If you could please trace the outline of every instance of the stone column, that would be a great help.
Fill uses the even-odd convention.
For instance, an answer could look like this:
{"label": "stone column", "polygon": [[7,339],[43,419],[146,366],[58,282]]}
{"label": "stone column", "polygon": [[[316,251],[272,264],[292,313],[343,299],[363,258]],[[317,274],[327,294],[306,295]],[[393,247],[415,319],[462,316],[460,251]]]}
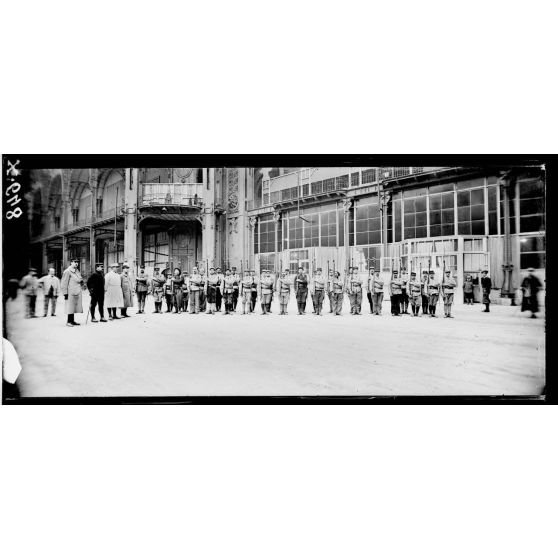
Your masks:
{"label": "stone column", "polygon": [[509,194],[510,188],[515,188],[515,182],[508,172],[499,180],[499,184],[502,188],[503,196],[504,238],[504,247],[503,262],[502,266],[504,278],[503,284],[501,292],[501,297],[506,298],[512,298],[512,305],[514,305],[514,293],[512,277],[513,270],[512,255],[512,243],[510,221],[510,201]]}
{"label": "stone column", "polygon": [[345,253],[345,273],[347,274],[350,264],[350,257],[351,251],[349,239],[349,219],[350,213],[353,203],[353,198],[346,198],[343,200],[344,218],[344,244],[346,252]]}
{"label": "stone column", "polygon": [[214,199],[215,193],[215,168],[205,168],[202,170],[203,178],[203,203],[201,219],[202,225],[202,254],[203,264],[205,268],[210,267],[215,267],[216,223]]}
{"label": "stone column", "polygon": [[[274,247],[275,257],[275,273],[277,273],[279,255],[277,249],[277,241],[278,237],[279,225],[281,218],[281,212],[279,211],[274,211],[273,214],[273,218],[275,226],[275,243]],[[280,269],[279,272],[281,271]]]}
{"label": "stone column", "polygon": [[[378,193],[379,199],[380,209],[382,228],[382,233],[383,255],[384,258],[388,256],[388,212],[389,206],[391,199],[391,193],[383,191],[383,187]],[[381,267],[380,263],[380,271],[384,271]]]}
{"label": "stone column", "polygon": [[124,260],[130,267],[133,273],[137,273],[137,204],[138,182],[138,168],[125,168],[124,193]]}
{"label": "stone column", "polygon": [[69,222],[70,200],[70,188],[72,169],[61,169],[61,209],[62,213],[61,218],[61,230],[63,239],[62,248],[62,265],[63,269],[67,269],[69,262],[68,263],[67,243],[66,232]]}
{"label": "stone column", "polygon": [[95,270],[96,258],[95,230],[93,225],[97,218],[97,201],[98,179],[98,169],[89,169],[89,188],[91,192],[91,215],[90,238],[90,269],[92,274]]}
{"label": "stone column", "polygon": [[250,269],[255,269],[255,256],[254,247],[255,229],[257,225],[258,219],[255,215],[249,218],[249,230],[250,232],[249,237],[248,258],[248,262]]}

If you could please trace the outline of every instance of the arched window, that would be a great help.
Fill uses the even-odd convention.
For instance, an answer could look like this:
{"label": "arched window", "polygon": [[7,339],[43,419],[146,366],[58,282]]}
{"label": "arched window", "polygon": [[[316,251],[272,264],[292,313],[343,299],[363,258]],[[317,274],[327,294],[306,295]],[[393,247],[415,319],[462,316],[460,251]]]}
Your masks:
{"label": "arched window", "polygon": [[102,202],[99,209],[102,218],[108,217],[113,215],[117,204],[116,200],[118,195],[119,202],[118,205],[123,206],[124,192],[125,186],[124,181],[120,173],[113,171],[107,178],[103,191]]}

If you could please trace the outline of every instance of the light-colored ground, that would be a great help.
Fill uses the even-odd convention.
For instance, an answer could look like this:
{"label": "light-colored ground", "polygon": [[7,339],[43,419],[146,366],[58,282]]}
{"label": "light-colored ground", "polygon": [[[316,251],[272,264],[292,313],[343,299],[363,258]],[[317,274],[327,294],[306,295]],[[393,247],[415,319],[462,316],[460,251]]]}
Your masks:
{"label": "light-colored ground", "polygon": [[[23,369],[20,378],[20,388],[23,396],[177,396],[228,395],[540,395],[544,385],[544,319],[531,320],[517,308],[492,305],[490,314],[482,313],[480,305],[455,307],[453,320],[443,318],[443,306],[438,306],[438,318],[391,317],[387,301],[381,317],[371,316],[365,298],[362,316],[351,316],[347,299],[340,318],[326,312],[322,318],[311,314],[312,306],[308,300],[306,316],[299,316],[292,300],[288,316],[279,316],[277,301],[273,302],[273,314],[261,317],[259,303],[256,315],[225,315],[152,314],[153,304],[149,296],[145,315],[138,315],[131,309],[131,318],[106,323],[92,323],[67,329],[61,300],[55,317],[24,320],[22,296],[6,305],[9,335],[19,354]],[[83,325],[86,314],[75,316]],[[42,301],[39,297],[36,308],[42,309]],[[84,295],[84,309],[89,297]]]}

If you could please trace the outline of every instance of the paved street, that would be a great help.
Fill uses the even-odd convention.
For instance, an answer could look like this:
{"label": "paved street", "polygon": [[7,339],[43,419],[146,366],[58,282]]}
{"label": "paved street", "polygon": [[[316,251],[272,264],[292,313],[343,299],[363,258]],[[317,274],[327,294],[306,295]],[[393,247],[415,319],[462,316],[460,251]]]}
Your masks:
{"label": "paved street", "polygon": [[[322,317],[312,316],[310,300],[306,316],[299,316],[292,301],[288,316],[279,316],[277,300],[273,304],[273,314],[268,316],[254,315],[225,315],[152,314],[153,304],[150,296],[144,316],[131,311],[131,318],[106,323],[91,323],[74,328],[66,328],[61,298],[55,318],[23,319],[23,301],[20,297],[6,306],[9,335],[19,354],[23,369],[19,380],[23,396],[164,396],[237,395],[539,395],[544,385],[544,319],[531,320],[517,308],[492,305],[490,314],[481,313],[481,305],[455,307],[453,320],[443,319],[443,306],[438,306],[438,318],[391,317],[387,301],[382,317],[370,316],[366,299],[362,316],[351,316],[347,299],[340,318],[327,313]],[[83,325],[86,314],[75,316]],[[36,308],[43,308],[39,297]],[[89,297],[84,295],[84,308]]]}

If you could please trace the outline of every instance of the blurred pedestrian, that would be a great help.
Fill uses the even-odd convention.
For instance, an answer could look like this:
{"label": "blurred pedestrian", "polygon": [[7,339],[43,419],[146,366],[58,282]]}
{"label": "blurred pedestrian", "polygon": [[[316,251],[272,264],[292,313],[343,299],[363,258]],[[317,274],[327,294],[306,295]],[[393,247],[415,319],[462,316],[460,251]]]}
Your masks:
{"label": "blurred pedestrian", "polygon": [[55,269],[51,266],[48,270],[48,274],[39,279],[39,285],[42,289],[44,294],[44,318],[48,315],[49,302],[51,307],[51,316],[55,316],[56,306],[60,290],[60,280],[55,275]]}
{"label": "blurred pedestrian", "polygon": [[67,315],[67,327],[79,326],[80,324],[75,322],[74,317],[75,313],[83,313],[82,300],[82,292],[85,288],[84,281],[78,268],[78,259],[72,259],[69,267],[63,273],[61,283],[61,291],[65,299],[65,311]]}
{"label": "blurred pedestrian", "polygon": [[37,278],[37,271],[35,267],[30,267],[27,275],[22,278],[20,282],[20,287],[24,290],[25,302],[25,318],[36,318],[35,310],[37,294],[39,286],[39,282]]}
{"label": "blurred pedestrian", "polygon": [[531,311],[531,318],[536,318],[535,314],[539,311],[538,294],[542,287],[540,280],[534,274],[535,269],[531,267],[527,269],[528,275],[523,280],[521,284],[522,295],[521,312],[527,311]]}

